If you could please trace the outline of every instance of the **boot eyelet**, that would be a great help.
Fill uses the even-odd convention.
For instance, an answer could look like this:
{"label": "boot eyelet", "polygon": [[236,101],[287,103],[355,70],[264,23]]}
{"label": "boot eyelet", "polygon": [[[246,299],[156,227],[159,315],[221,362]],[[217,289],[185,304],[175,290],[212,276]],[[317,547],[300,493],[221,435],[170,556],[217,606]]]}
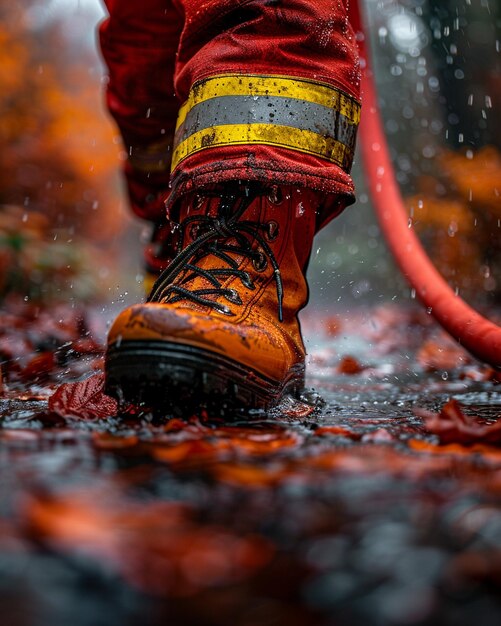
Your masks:
{"label": "boot eyelet", "polygon": [[265,226],[266,228],[265,232],[265,236],[268,241],[272,242],[276,240],[279,234],[279,224],[275,221],[271,221],[267,222]]}
{"label": "boot eyelet", "polygon": [[220,313],[227,316],[234,316],[230,308],[225,305],[223,305],[218,303],[214,305],[214,308]]}
{"label": "boot eyelet", "polygon": [[270,190],[270,192],[267,197],[269,202],[272,204],[277,205],[281,204],[283,201],[283,194],[281,188],[278,186],[274,185]]}
{"label": "boot eyelet", "polygon": [[245,272],[241,279],[244,286],[249,289],[251,290],[255,290],[255,285],[254,285],[250,276],[247,272]]}
{"label": "boot eyelet", "polygon": [[267,265],[267,260],[265,256],[262,252],[257,252],[252,261],[253,266],[256,271],[258,272],[262,272],[266,269]]}
{"label": "boot eyelet", "polygon": [[232,303],[238,305],[242,305],[242,301],[238,293],[235,289],[228,289],[225,295],[226,299]]}

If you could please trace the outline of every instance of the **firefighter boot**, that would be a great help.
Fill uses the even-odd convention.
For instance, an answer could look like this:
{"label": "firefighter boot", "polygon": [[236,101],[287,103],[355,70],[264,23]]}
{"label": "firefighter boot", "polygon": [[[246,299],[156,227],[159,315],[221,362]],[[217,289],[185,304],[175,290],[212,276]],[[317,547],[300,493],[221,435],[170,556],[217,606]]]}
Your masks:
{"label": "firefighter boot", "polygon": [[158,278],[146,303],[130,307],[119,315],[109,333],[106,360],[106,388],[108,393],[124,400],[182,413],[195,407],[206,406],[224,413],[226,409],[245,409],[266,408],[278,402],[285,393],[298,394],[304,386],[305,352],[297,315],[307,302],[308,292],[305,275],[315,229],[316,212],[319,207],[319,193],[311,190],[282,187],[266,188],[259,184],[230,185],[182,198],[179,223],[179,251],[169,266]]}

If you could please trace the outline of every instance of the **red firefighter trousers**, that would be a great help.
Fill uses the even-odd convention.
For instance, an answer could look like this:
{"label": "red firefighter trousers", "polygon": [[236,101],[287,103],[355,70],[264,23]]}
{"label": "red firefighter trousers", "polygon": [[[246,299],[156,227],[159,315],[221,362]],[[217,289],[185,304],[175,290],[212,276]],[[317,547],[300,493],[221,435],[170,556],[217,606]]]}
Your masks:
{"label": "red firefighter trousers", "polygon": [[360,77],[357,45],[348,18],[348,0],[134,0],[105,0],[110,16],[100,27],[101,49],[110,72],[106,101],[120,128],[128,155],[126,173],[132,207],[138,215],[156,222],[165,214],[164,202],[171,186],[175,197],[194,189],[231,180],[250,180],[307,187],[324,192],[332,200],[317,221],[319,228],[353,200],[353,185],[350,172],[360,111],[359,94]]}

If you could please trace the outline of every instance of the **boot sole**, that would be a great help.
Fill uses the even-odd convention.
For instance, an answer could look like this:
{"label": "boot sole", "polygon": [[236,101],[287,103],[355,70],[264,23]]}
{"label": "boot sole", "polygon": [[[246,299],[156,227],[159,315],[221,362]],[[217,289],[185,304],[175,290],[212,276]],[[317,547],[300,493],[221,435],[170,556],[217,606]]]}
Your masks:
{"label": "boot sole", "polygon": [[277,404],[284,395],[289,394],[297,398],[304,389],[304,365],[290,371],[286,380],[282,382],[265,377],[260,373],[223,356],[200,348],[164,341],[122,341],[120,345],[114,344],[108,348],[105,365],[106,377],[105,392],[122,402],[143,405],[154,410],[168,410],[177,415],[184,415],[198,408],[205,408],[212,413],[224,416],[234,412],[240,413],[255,409],[268,409]]}

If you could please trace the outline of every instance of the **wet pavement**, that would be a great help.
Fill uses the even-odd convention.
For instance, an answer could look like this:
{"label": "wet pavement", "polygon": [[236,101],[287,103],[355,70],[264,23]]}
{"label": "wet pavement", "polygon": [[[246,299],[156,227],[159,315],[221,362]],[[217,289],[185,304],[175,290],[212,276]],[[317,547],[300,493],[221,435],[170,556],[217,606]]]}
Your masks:
{"label": "wet pavement", "polygon": [[[60,382],[100,371],[100,348],[89,341],[88,324],[79,320],[58,335],[48,321],[17,325],[17,334],[4,333],[0,345],[4,386],[0,407],[0,613],[5,626],[117,626],[142,624],[279,625],[498,625],[501,621],[501,437],[495,428],[501,411],[501,391],[497,374],[456,347],[421,309],[385,306],[320,319],[312,312],[304,320],[310,356],[307,402],[287,401],[274,410],[227,422],[204,413],[171,419],[129,410],[115,415],[100,394],[100,374],[48,404],[48,398]],[[39,350],[37,362],[28,356],[30,346]],[[32,344],[18,347],[27,333]],[[23,315],[16,310],[9,323]]]}

